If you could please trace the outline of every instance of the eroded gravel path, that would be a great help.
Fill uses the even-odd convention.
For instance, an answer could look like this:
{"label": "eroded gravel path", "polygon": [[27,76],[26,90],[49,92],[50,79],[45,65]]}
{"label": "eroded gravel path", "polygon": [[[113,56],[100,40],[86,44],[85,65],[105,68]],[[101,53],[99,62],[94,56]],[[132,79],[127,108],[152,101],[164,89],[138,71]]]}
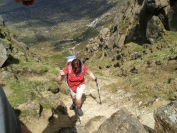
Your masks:
{"label": "eroded gravel path", "polygon": [[[125,108],[131,113],[135,115],[139,119],[141,123],[153,129],[154,127],[153,109],[143,108],[139,110],[138,108],[138,104],[134,103],[133,99],[130,97],[132,96],[131,94],[124,91],[119,88],[119,86],[115,86],[115,88],[109,88],[102,87],[109,84],[113,84],[113,83],[118,81],[118,79],[112,79],[110,80],[101,80],[99,84],[100,85],[101,97],[102,104],[98,103],[100,102],[97,89],[96,86],[93,82],[89,82],[87,83],[87,87],[85,93],[85,97],[86,97],[82,107],[84,114],[81,118],[80,116],[81,122],[82,123],[77,122],[76,125],[80,125],[84,126],[90,119],[95,117],[98,116],[104,116],[107,118],[108,118],[115,112],[121,109],[121,108]],[[63,95],[63,101],[65,105],[69,108],[71,104],[71,100],[69,96]],[[68,110],[68,113],[71,118],[74,114],[74,111],[70,110]],[[111,89],[115,90],[114,92],[110,92]]]}

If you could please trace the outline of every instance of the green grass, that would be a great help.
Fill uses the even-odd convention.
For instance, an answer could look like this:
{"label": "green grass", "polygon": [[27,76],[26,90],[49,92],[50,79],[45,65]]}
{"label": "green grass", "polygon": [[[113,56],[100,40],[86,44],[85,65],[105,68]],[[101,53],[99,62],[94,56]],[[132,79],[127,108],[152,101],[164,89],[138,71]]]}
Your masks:
{"label": "green grass", "polygon": [[42,63],[33,61],[27,61],[25,62],[19,61],[19,63],[17,64],[14,63],[14,67],[16,67],[16,69],[20,69],[23,70],[21,69],[25,70],[24,73],[29,73],[27,72],[31,73],[36,74],[41,74],[41,75],[46,73],[57,74],[58,72],[58,71],[49,65],[46,65]]}
{"label": "green grass", "polygon": [[127,29],[128,29],[130,22],[129,18],[124,19],[126,20],[121,21],[120,25],[119,29],[120,27],[119,32],[120,30],[120,34],[125,34]]}
{"label": "green grass", "polygon": [[48,109],[52,109],[53,107],[50,103],[42,102],[41,104],[43,108]]}
{"label": "green grass", "polygon": [[20,80],[20,82],[18,82],[14,80],[15,81],[10,81],[9,84],[10,88],[13,92],[9,97],[8,96],[9,100],[13,107],[16,107],[21,104],[29,100],[31,100],[35,98],[36,98],[36,89],[32,84],[32,83],[26,80]]}
{"label": "green grass", "polygon": [[[172,84],[168,83],[170,79],[171,83],[177,78],[175,74],[168,75],[163,73],[163,71],[158,69],[154,72],[149,70],[148,73],[148,63],[151,65],[159,62],[163,65],[166,65],[169,59],[175,59],[177,54],[177,33],[167,31],[165,37],[161,40],[157,42],[152,45],[148,45],[144,50],[142,46],[132,42],[125,45],[122,50],[123,56],[123,63],[118,61],[112,61],[112,57],[107,57],[103,56],[104,49],[102,49],[96,53],[92,59],[87,61],[86,64],[94,73],[96,75],[100,76],[104,80],[108,79],[112,77],[121,76],[124,78],[123,82],[116,83],[108,85],[104,85],[105,89],[110,89],[110,92],[114,93],[117,89],[119,87],[123,89],[128,92],[134,93],[136,98],[140,98],[148,105],[153,102],[154,98],[158,97],[166,99],[172,99],[176,94],[176,83]],[[26,76],[29,77],[33,75],[45,75],[49,76],[49,74],[54,76],[58,74],[58,71],[54,67],[64,66],[66,64],[65,57],[70,55],[70,47],[65,48],[47,53],[44,57],[44,62],[39,63],[32,60],[31,56],[28,61],[23,61],[14,57],[11,61],[16,70],[24,71],[24,75],[22,77]],[[38,99],[41,103],[44,108],[50,108],[53,106],[49,103],[46,103],[42,101],[43,98],[40,92],[46,89],[56,88],[53,82],[30,81],[25,78],[20,77],[18,81],[14,80],[10,81],[8,84],[13,92],[9,95],[9,99],[12,105],[15,107],[29,100]],[[76,40],[79,36],[83,35],[87,37],[94,37],[98,35],[98,30],[96,29],[89,28],[85,26],[78,28],[77,22],[72,22],[70,26],[66,27],[65,28],[65,24],[61,24],[59,29],[54,30],[51,34],[55,35],[52,39],[53,39],[53,43],[62,41],[63,40],[73,38]],[[125,20],[121,22],[119,29],[120,33],[124,34],[129,25],[129,19],[125,19]],[[145,50],[147,53],[142,60],[138,59],[132,61],[130,55],[134,53],[143,53]],[[110,16],[107,20],[103,25],[108,28],[108,23],[114,19]],[[4,41],[5,45],[9,46],[11,42],[6,38],[2,41]],[[24,51],[23,48],[13,45],[17,51]],[[130,71],[134,67],[138,70],[138,74],[135,74]],[[114,68],[113,65],[120,62],[121,66]],[[44,30],[47,23],[43,23],[43,28],[39,29],[42,31]],[[31,23],[35,23],[34,27],[38,26],[37,21],[31,21]],[[77,28],[69,32],[71,26]],[[49,47],[52,41],[51,40],[47,43]],[[107,70],[110,70],[110,74],[106,73]],[[105,68],[110,64],[111,68]],[[162,80],[156,80],[158,76]],[[152,48],[153,52],[149,52]],[[29,57],[29,55],[25,55],[25,57]],[[103,69],[99,69],[100,66]],[[122,75],[123,72],[126,75]],[[87,43],[86,41],[84,47]],[[156,69],[155,67],[151,69]]]}
{"label": "green grass", "polygon": [[[142,46],[132,43],[126,44],[124,48],[123,49],[124,56],[124,61],[120,68],[113,68],[111,67],[112,70],[110,74],[112,75],[123,76],[121,77],[125,79],[120,83],[114,86],[120,86],[120,88],[122,88],[126,91],[133,93],[135,97],[134,98],[138,98],[140,99],[148,106],[154,102],[154,98],[162,98],[167,100],[174,99],[177,95],[177,93],[175,87],[174,87],[177,83],[175,82],[176,76],[173,69],[170,69],[170,65],[169,67],[168,64],[169,59],[176,61],[177,49],[177,37],[176,39],[177,33],[171,32],[167,32],[165,37],[161,40],[158,42],[148,46],[146,49],[142,49]],[[144,55],[143,59],[130,60],[130,53],[137,52],[143,52],[144,50],[148,50],[151,49],[154,51],[152,53],[148,53]],[[138,71],[137,75],[130,72],[130,71],[134,66]],[[101,65],[105,65],[103,59],[103,62],[99,64]],[[112,87],[110,86],[106,88],[110,88],[114,89],[116,87]],[[108,63],[108,60],[104,59],[106,60],[104,61]],[[150,66],[148,68],[148,64],[149,62]],[[122,75],[122,73],[124,73],[127,75]],[[158,63],[159,61],[160,65]]]}
{"label": "green grass", "polygon": [[[57,85],[53,82],[55,81],[46,81],[45,83],[40,81],[30,81],[24,78],[22,78],[17,81],[15,80],[10,81],[8,84],[13,93],[11,93],[8,97],[9,100],[13,107],[16,107],[21,104],[24,103],[29,100],[35,100],[35,99],[39,101],[39,102],[42,101],[43,97],[41,93],[41,92],[46,91],[49,89],[57,88]],[[47,108],[51,106],[49,103],[44,103],[42,102]]]}

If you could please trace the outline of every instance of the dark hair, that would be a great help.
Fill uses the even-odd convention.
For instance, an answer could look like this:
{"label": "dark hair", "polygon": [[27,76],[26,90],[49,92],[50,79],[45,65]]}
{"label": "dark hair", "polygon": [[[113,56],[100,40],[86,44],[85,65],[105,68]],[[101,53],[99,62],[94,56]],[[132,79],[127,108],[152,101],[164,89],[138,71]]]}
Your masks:
{"label": "dark hair", "polygon": [[79,73],[81,72],[82,63],[81,62],[79,59],[74,59],[71,63],[72,68],[74,72],[78,74]]}

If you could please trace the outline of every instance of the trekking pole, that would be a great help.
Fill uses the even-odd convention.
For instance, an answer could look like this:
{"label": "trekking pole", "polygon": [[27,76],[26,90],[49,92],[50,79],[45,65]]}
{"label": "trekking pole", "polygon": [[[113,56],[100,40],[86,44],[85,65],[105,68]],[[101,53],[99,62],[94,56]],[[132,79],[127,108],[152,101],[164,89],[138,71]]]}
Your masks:
{"label": "trekking pole", "polygon": [[[76,113],[77,115],[77,118],[81,124],[81,121],[79,115],[77,113],[76,106],[76,105],[73,100],[70,90],[69,86],[68,85],[67,80],[65,75],[62,75],[64,78],[66,84],[69,92],[70,92],[70,96],[72,100],[72,104],[74,104]],[[64,70],[63,69],[60,65],[60,70]]]}
{"label": "trekking pole", "polygon": [[100,101],[100,104],[102,104],[100,94],[100,89],[97,82],[97,78],[95,78],[95,80],[97,88]]}

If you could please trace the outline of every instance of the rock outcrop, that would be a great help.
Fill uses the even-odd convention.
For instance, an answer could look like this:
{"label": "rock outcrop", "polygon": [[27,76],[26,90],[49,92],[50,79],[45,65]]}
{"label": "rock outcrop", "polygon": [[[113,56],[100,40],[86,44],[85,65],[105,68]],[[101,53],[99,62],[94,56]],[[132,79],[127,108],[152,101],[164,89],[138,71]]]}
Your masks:
{"label": "rock outcrop", "polygon": [[8,58],[8,54],[4,46],[2,41],[0,39],[0,67],[2,67],[2,66],[7,59]]}
{"label": "rock outcrop", "polygon": [[117,9],[117,16],[115,17],[113,22],[109,29],[105,28],[101,29],[100,34],[100,36],[90,39],[90,40],[86,47],[87,54],[85,58],[88,59],[92,55],[98,51],[103,51],[103,55],[107,57],[119,57],[117,58],[113,58],[119,60],[120,54],[122,49],[127,43],[132,42],[138,43],[139,45],[143,46],[147,44],[152,44],[163,38],[164,35],[167,30],[175,31],[177,30],[177,26],[175,24],[177,21],[175,15],[176,14],[177,2],[172,0],[169,1],[165,0],[147,0],[135,1],[125,0],[121,2],[119,2],[119,7],[121,7]]}
{"label": "rock outcrop", "polygon": [[169,104],[164,106],[162,106],[160,107],[155,110],[154,113],[155,124],[154,133],[176,133],[177,131],[177,101],[174,101]]}
{"label": "rock outcrop", "polygon": [[134,133],[148,133],[143,126],[134,115],[130,114],[126,109],[122,109],[120,110],[115,113],[100,126],[97,132],[98,133],[131,133],[129,132]]}

